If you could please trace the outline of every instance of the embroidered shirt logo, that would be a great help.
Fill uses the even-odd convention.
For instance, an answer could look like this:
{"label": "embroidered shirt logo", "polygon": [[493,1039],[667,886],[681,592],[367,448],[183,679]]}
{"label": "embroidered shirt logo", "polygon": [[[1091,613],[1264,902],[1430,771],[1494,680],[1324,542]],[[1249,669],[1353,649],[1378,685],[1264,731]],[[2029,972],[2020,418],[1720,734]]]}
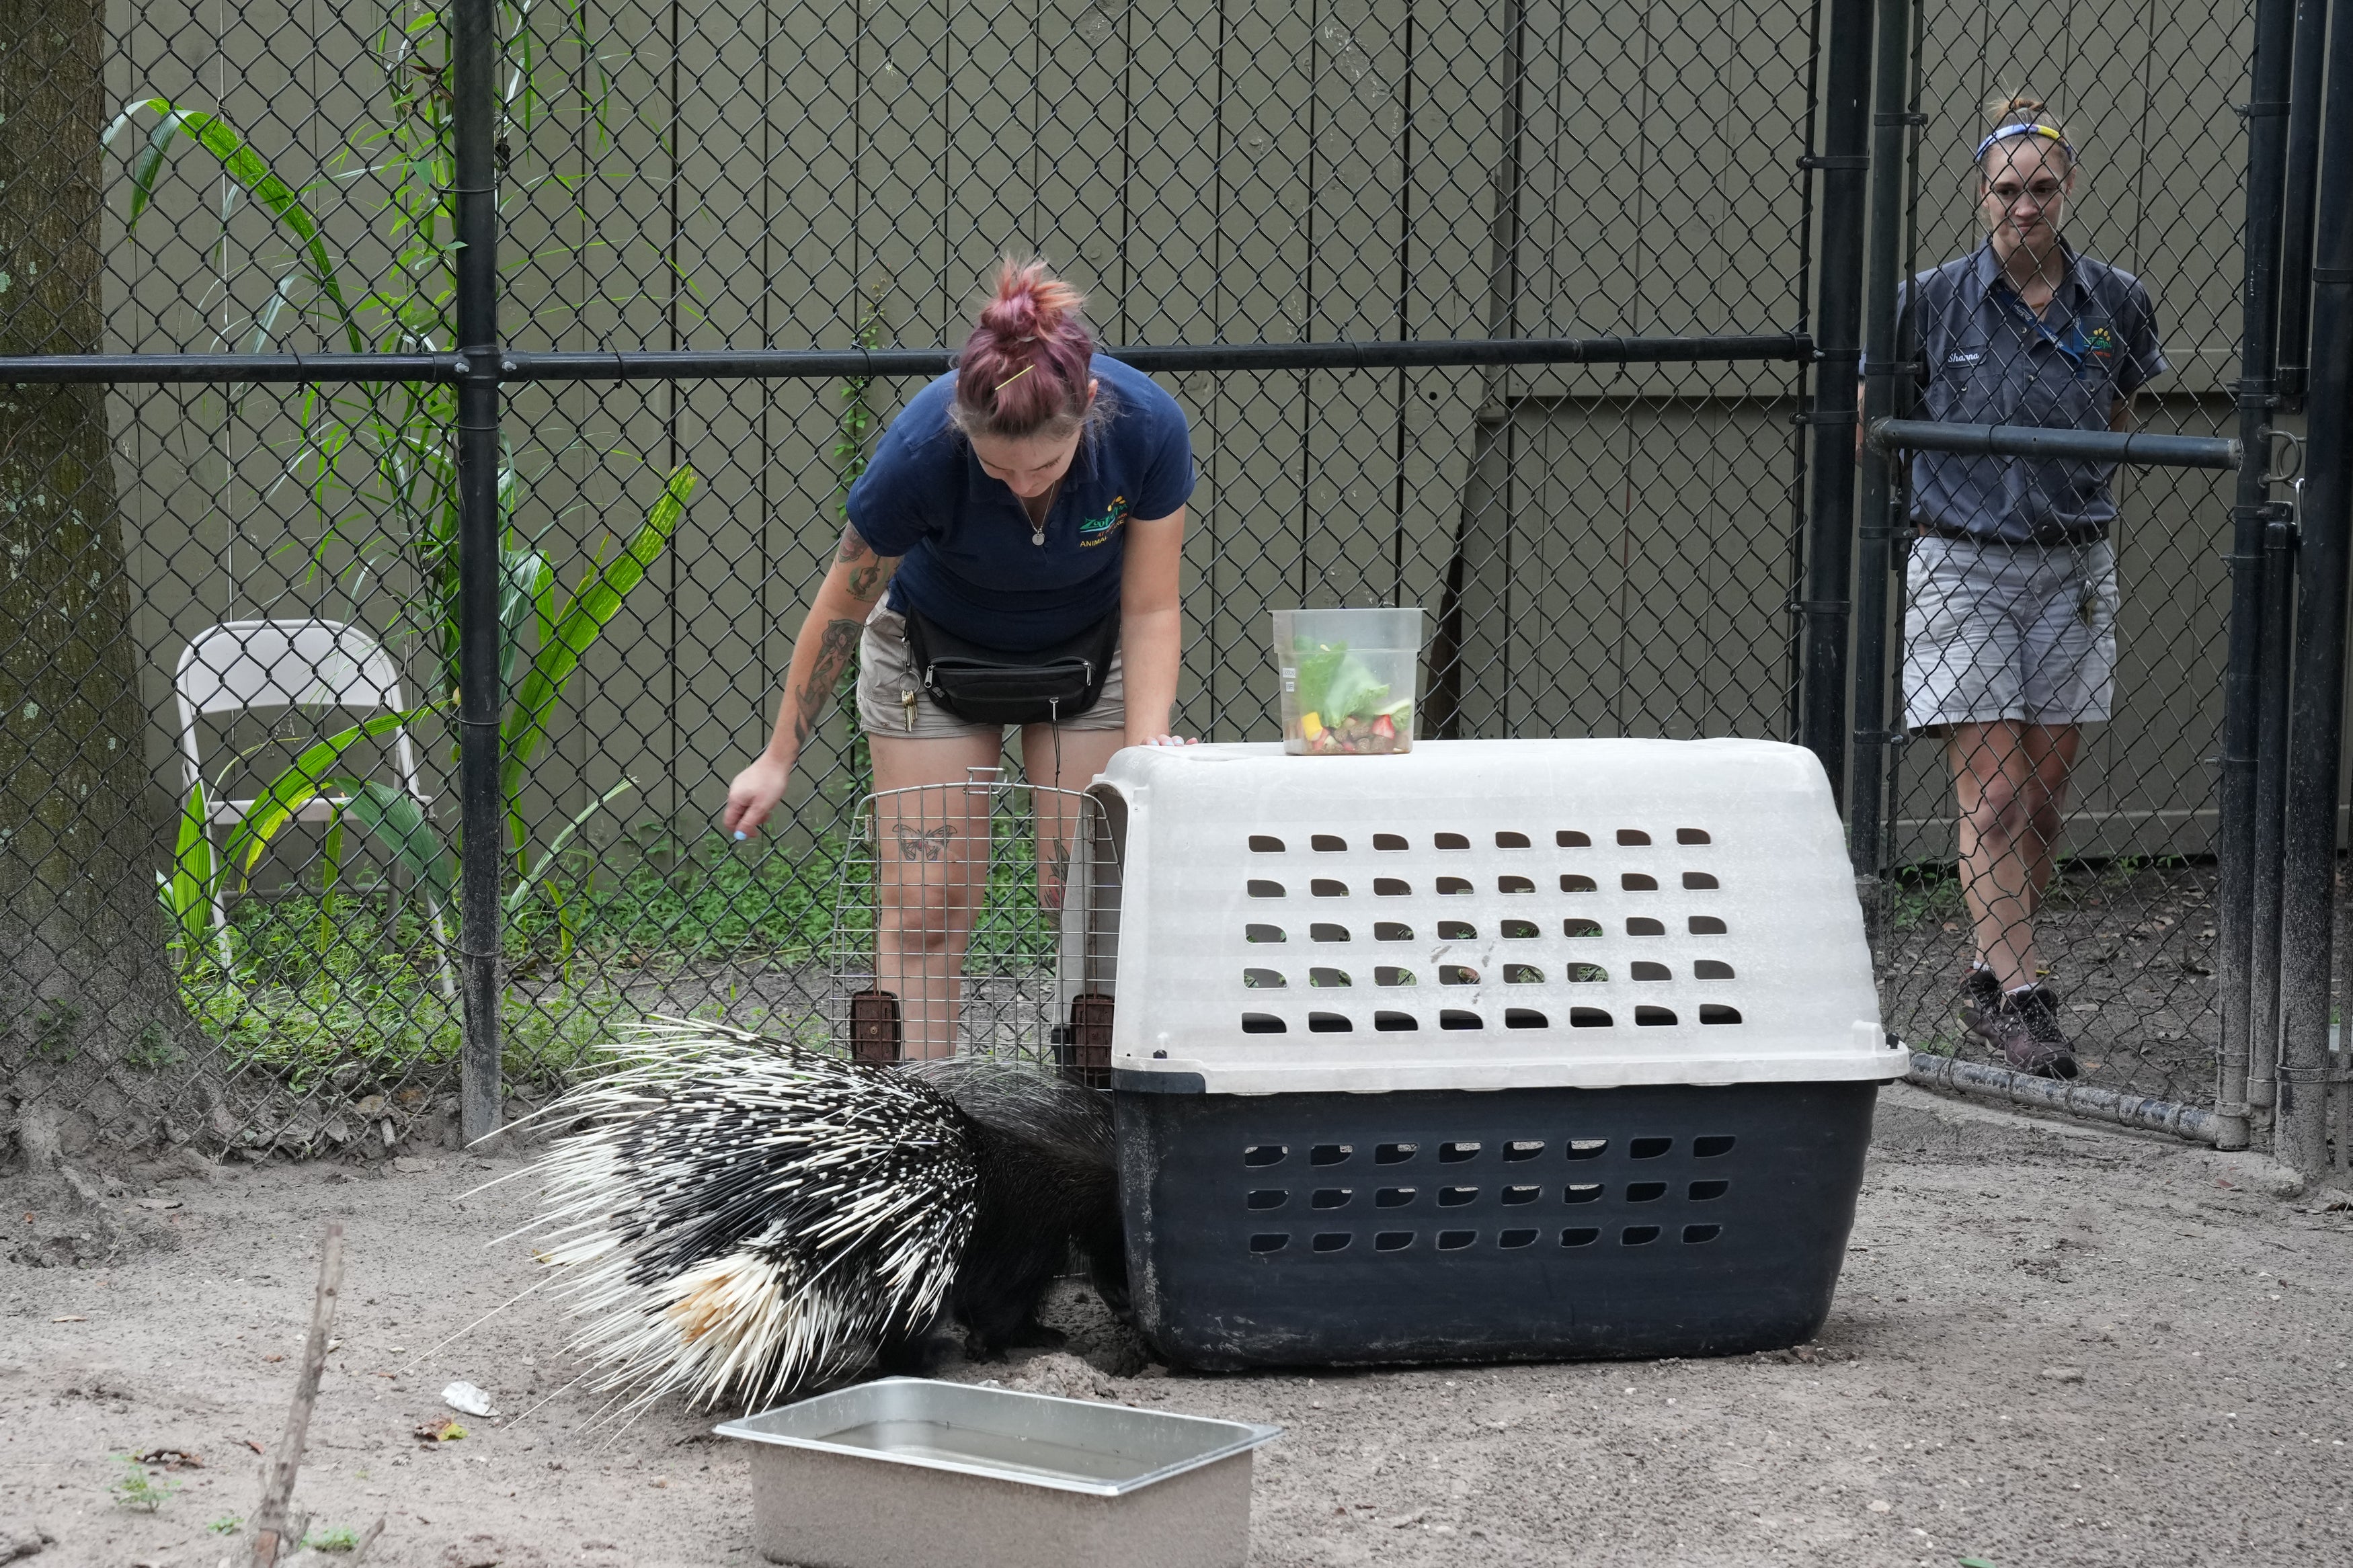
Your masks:
{"label": "embroidered shirt logo", "polygon": [[1079,527],[1079,542],[1082,548],[1094,547],[1113,537],[1120,526],[1129,518],[1130,507],[1124,495],[1113,497],[1103,515],[1082,519]]}
{"label": "embroidered shirt logo", "polygon": [[1983,357],[1983,351],[1979,350],[1957,351],[1949,354],[1946,362],[1947,364],[1961,365],[1971,365],[1979,363]]}

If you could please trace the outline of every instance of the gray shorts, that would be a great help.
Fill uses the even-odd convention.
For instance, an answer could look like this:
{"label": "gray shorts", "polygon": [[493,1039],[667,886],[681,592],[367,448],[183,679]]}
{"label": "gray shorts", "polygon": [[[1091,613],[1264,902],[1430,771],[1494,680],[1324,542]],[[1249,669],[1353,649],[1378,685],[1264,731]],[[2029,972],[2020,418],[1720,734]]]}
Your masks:
{"label": "gray shorts", "polygon": [[[1001,726],[971,724],[935,705],[916,677],[905,637],[905,616],[887,607],[887,597],[869,615],[861,638],[857,698],[861,726],[871,735],[915,739],[947,739],[1003,733]],[[1091,709],[1056,727],[1071,731],[1123,731],[1125,725],[1122,657],[1115,651],[1100,698]]]}
{"label": "gray shorts", "polygon": [[2056,727],[2109,719],[2116,649],[2115,625],[2120,597],[2113,548],[2107,541],[2049,546],[1933,538],[1914,540],[1907,568],[1908,602],[1905,652],[1905,720],[1911,729],[2010,720]]}

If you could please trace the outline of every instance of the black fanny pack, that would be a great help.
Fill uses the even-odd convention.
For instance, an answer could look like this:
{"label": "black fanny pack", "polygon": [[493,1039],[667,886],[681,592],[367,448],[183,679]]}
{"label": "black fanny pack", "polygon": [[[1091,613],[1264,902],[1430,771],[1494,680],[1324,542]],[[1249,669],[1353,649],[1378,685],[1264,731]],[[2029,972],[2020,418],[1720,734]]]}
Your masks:
{"label": "black fanny pack", "polygon": [[905,613],[905,637],[913,670],[931,699],[946,711],[970,723],[1012,725],[1065,721],[1091,710],[1099,700],[1119,645],[1120,616],[1117,609],[1064,643],[1027,653],[1010,653],[973,643],[948,631],[910,606]]}

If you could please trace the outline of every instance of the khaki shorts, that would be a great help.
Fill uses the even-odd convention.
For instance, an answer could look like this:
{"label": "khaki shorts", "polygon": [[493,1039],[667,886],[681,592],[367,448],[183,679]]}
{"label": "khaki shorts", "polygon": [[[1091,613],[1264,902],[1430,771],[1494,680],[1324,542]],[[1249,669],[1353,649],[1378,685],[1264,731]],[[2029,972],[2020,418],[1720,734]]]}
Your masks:
{"label": "khaki shorts", "polygon": [[2106,541],[2046,547],[1927,537],[1914,541],[1907,567],[1908,607],[1905,659],[1905,723],[1915,731],[1959,723],[2015,721],[2052,727],[2102,721],[2110,718],[2117,647],[2115,629],[2120,594],[2113,548]]}
{"label": "khaki shorts", "polygon": [[[870,735],[918,739],[948,739],[1002,732],[1002,727],[969,723],[935,705],[916,677],[906,642],[904,616],[887,607],[887,598],[869,615],[860,643],[857,700],[861,725]],[[1122,658],[1115,651],[1099,700],[1089,710],[1056,727],[1071,731],[1121,731],[1125,728]]]}

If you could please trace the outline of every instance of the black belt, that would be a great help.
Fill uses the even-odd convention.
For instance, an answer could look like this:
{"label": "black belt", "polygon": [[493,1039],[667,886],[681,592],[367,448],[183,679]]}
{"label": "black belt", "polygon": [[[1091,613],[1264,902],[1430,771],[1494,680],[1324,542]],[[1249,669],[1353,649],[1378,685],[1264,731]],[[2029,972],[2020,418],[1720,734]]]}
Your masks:
{"label": "black belt", "polygon": [[1931,523],[1915,524],[1920,536],[1987,545],[2044,548],[2058,546],[2076,548],[2106,540],[2107,534],[2105,525],[2083,532],[2066,533],[2022,542],[1979,534],[1959,527]]}

